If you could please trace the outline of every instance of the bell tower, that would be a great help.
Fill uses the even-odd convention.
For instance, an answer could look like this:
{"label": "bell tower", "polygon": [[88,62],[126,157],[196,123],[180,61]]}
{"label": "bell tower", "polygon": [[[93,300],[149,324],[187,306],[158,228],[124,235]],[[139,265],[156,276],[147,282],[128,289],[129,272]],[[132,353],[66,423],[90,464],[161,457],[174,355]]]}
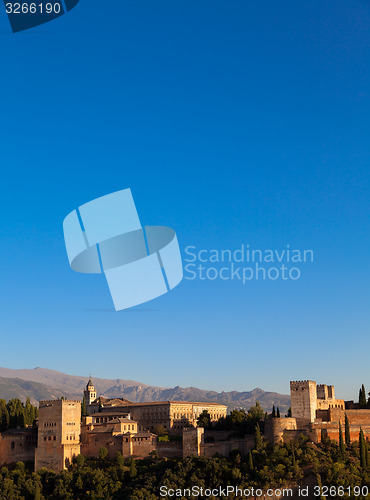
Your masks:
{"label": "bell tower", "polygon": [[85,401],[86,406],[88,406],[92,404],[92,403],[96,398],[96,391],[91,379],[92,378],[90,378],[84,391],[84,395]]}

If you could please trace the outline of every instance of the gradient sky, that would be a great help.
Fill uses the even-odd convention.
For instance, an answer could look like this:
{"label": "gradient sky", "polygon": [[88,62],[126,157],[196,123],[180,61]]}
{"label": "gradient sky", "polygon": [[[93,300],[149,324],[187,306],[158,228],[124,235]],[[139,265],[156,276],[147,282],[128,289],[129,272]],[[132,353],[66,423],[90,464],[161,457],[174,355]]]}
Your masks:
{"label": "gradient sky", "polygon": [[[27,32],[12,34],[4,9],[0,9],[1,239],[1,366],[12,368],[48,367],[71,374],[110,378],[127,378],[158,386],[193,386],[216,390],[250,390],[256,387],[288,394],[290,380],[311,379],[335,385],[338,397],[356,399],[361,382],[370,390],[368,355],[370,346],[369,323],[370,45],[370,2],[365,0],[256,1],[82,0],[74,10],[57,20]],[[130,310],[115,313],[104,277],[74,273],[68,266],[61,223],[70,210],[92,199],[130,186],[143,225],[168,225],[176,230],[182,251],[189,245],[207,249],[238,248],[243,243],[255,248],[286,248],[313,249],[315,262],[304,266],[300,281],[253,281],[243,286],[239,281],[185,281],[169,294]]]}

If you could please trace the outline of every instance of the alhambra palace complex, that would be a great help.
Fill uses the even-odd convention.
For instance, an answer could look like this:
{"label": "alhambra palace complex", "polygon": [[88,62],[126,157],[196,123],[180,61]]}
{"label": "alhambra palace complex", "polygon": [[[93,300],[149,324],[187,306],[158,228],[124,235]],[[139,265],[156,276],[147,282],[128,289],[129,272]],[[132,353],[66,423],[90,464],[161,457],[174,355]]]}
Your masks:
{"label": "alhambra palace complex", "polygon": [[[233,450],[238,449],[242,455],[247,453],[254,447],[254,436],[246,436],[242,439],[228,439],[224,432],[212,431],[212,442],[205,442],[203,428],[197,427],[197,418],[206,409],[214,422],[227,415],[227,406],[215,403],[165,401],[161,402],[133,403],[124,399],[114,399],[98,398],[90,379],[83,394],[89,415],[81,419],[81,401],[63,400],[39,401],[39,416],[36,427],[23,429],[9,429],[0,434],[0,465],[23,461],[34,461],[36,471],[44,467],[58,472],[68,467],[73,457],[82,454],[88,457],[97,457],[102,446],[108,450],[108,457],[113,458],[119,450],[124,457],[145,458],[154,452],[160,457],[185,457],[189,455],[212,456],[216,453],[226,456]],[[292,418],[269,418],[265,423],[265,439],[273,443],[291,441],[304,434],[317,443],[324,437],[339,440],[339,422],[344,429],[345,414],[349,418],[351,440],[357,441],[361,427],[366,439],[370,439],[370,409],[359,409],[355,403],[336,399],[333,386],[319,385],[312,381],[290,382]],[[171,435],[179,435],[183,438],[161,443],[154,432],[160,426]]]}

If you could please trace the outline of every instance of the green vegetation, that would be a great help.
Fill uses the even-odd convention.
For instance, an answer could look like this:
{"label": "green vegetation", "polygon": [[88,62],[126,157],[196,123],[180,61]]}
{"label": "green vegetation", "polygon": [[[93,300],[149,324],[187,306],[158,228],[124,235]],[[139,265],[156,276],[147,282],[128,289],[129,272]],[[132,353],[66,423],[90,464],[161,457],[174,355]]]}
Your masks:
{"label": "green vegetation", "polygon": [[255,406],[251,407],[246,413],[245,410],[234,410],[227,416],[218,420],[214,427],[217,430],[226,430],[231,432],[235,436],[239,436],[241,437],[247,434],[254,435],[257,423],[260,427],[260,431],[263,432],[264,428],[264,420],[267,418],[258,401],[257,401]]}
{"label": "green vegetation", "polygon": [[[311,443],[303,435],[299,440],[293,443],[271,447],[263,441],[245,457],[241,457],[237,450],[233,450],[229,458],[216,456],[212,458],[190,457],[182,460],[168,459],[159,459],[154,453],[152,458],[144,460],[125,460],[119,452],[112,461],[107,460],[105,450],[99,453],[100,457],[95,459],[86,459],[81,455],[75,458],[69,470],[56,474],[45,469],[33,474],[31,467],[20,462],[10,468],[4,467],[0,469],[0,498],[16,500],[21,499],[31,500],[57,499],[154,500],[160,500],[159,487],[163,485],[169,488],[188,488],[195,485],[213,488],[230,484],[243,488],[273,488],[290,487],[295,484],[300,484],[305,477],[309,476],[323,485],[349,487],[370,485],[370,468],[366,460],[366,441],[352,443],[341,452],[339,444],[330,440],[318,445]],[[339,498],[354,498],[345,494]],[[359,496],[359,500],[370,497]]]}
{"label": "green vegetation", "polygon": [[363,383],[362,386],[359,391],[359,402],[360,408],[367,408],[367,401],[365,388]]}
{"label": "green vegetation", "polygon": [[349,420],[347,414],[345,414],[345,442],[346,446],[350,446],[350,440],[351,442],[350,435],[350,429]]}
{"label": "green vegetation", "polygon": [[88,412],[87,412],[85,396],[84,396],[82,401],[81,408],[81,418],[84,417],[88,416]]}
{"label": "green vegetation", "polygon": [[197,419],[197,424],[199,427],[203,427],[205,429],[210,429],[212,425],[211,421],[211,417],[208,411],[207,410],[203,410],[203,412],[201,413]]}
{"label": "green vegetation", "polygon": [[35,420],[38,415],[38,409],[30,403],[30,399],[28,397],[25,405],[18,399],[11,399],[7,404],[4,399],[0,399],[0,433],[9,428],[15,428],[19,427],[23,428],[28,425],[33,425]]}

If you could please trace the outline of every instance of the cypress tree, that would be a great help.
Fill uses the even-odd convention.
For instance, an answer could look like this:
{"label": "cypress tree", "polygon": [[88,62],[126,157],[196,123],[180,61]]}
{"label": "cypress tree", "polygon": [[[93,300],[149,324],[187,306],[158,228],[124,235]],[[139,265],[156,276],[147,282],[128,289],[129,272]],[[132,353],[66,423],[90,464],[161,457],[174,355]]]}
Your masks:
{"label": "cypress tree", "polygon": [[260,428],[259,424],[257,422],[255,429],[255,446],[256,450],[260,451],[262,449],[263,445],[263,443]]}
{"label": "cypress tree", "polygon": [[326,498],[323,494],[322,496],[322,480],[320,474],[317,474],[317,486],[319,487],[320,495],[320,500],[326,500]]}
{"label": "cypress tree", "polygon": [[366,443],[364,438],[364,434],[362,429],[361,427],[359,435],[360,455],[360,464],[363,469],[366,467]]}
{"label": "cypress tree", "polygon": [[82,402],[81,409],[81,418],[86,416],[88,415],[87,413],[85,397],[84,395]]}
{"label": "cypress tree", "polygon": [[136,464],[134,459],[131,460],[130,469],[130,475],[131,479],[134,479],[137,475],[137,471]]}
{"label": "cypress tree", "polygon": [[340,454],[341,458],[344,458],[345,452],[345,446],[343,438],[342,427],[341,429],[341,425],[339,422],[339,446]]}
{"label": "cypress tree", "polygon": [[296,462],[295,449],[293,445],[292,450],[292,464],[294,468],[296,466]]}
{"label": "cypress tree", "polygon": [[250,471],[253,471],[254,470],[253,457],[251,451],[250,451],[248,455],[248,466]]}
{"label": "cypress tree", "polygon": [[26,420],[24,411],[21,411],[17,416],[17,427],[24,428],[26,427]]}
{"label": "cypress tree", "polygon": [[321,429],[321,433],[320,431],[321,437],[321,442],[324,443],[326,442],[326,437],[327,439],[326,432],[325,434],[324,429]]}
{"label": "cypress tree", "polygon": [[1,430],[3,431],[9,428],[10,422],[10,416],[7,408],[5,407],[2,412],[1,425]]}
{"label": "cypress tree", "polygon": [[280,418],[280,412],[279,408],[277,408],[276,417],[279,418]]}
{"label": "cypress tree", "polygon": [[361,408],[366,408],[367,405],[366,394],[365,388],[363,383],[362,386],[359,392],[359,404]]}
{"label": "cypress tree", "polygon": [[276,414],[275,407],[273,404],[272,413],[272,418],[276,418]]}
{"label": "cypress tree", "polygon": [[350,446],[351,439],[350,438],[350,429],[349,422],[347,414],[345,414],[345,443],[347,447]]}

